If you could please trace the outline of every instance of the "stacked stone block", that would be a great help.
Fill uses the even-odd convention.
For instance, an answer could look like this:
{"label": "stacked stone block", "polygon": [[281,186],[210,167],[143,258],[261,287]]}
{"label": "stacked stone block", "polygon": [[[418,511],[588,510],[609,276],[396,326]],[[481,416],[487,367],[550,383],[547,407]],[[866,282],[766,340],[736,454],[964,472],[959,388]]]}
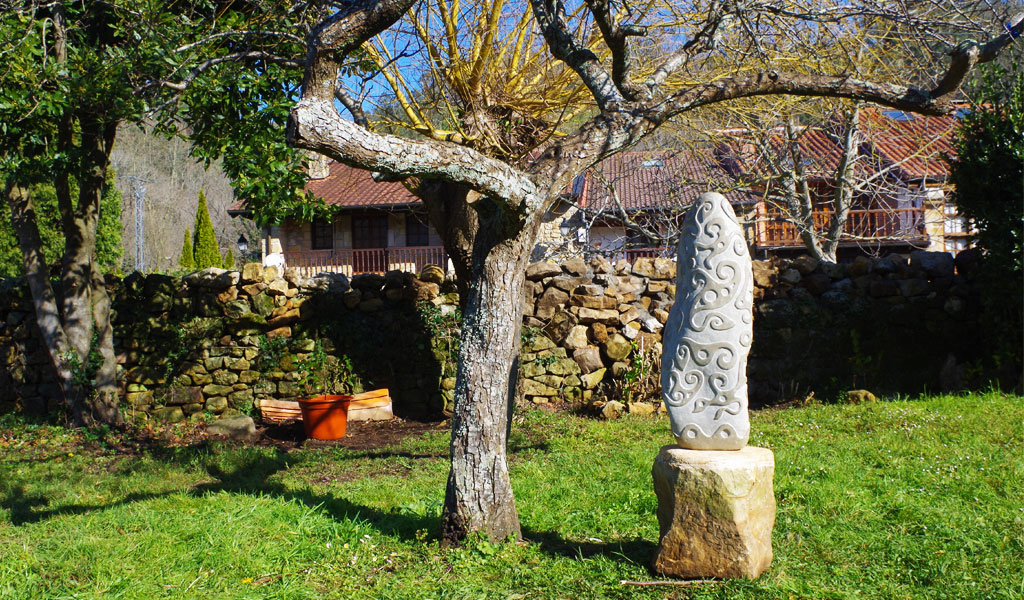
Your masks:
{"label": "stacked stone block", "polygon": [[667,318],[674,294],[675,262],[662,258],[639,258],[632,267],[624,260],[614,265],[604,258],[596,257],[588,261],[573,259],[559,263],[535,263],[528,266],[524,303],[524,324],[544,333],[535,339],[528,338],[521,357],[522,393],[526,399],[535,403],[546,403],[553,399],[590,401],[596,388],[606,378],[622,376],[628,369],[630,356],[636,351],[660,353],[660,332]]}

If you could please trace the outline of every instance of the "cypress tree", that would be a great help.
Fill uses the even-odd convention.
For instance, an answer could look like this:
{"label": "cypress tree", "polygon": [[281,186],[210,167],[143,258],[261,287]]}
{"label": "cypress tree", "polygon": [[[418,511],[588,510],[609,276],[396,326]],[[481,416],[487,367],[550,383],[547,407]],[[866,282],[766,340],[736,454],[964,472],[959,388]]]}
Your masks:
{"label": "cypress tree", "polygon": [[223,262],[223,269],[233,269],[235,260],[234,261],[233,250],[229,247],[224,257]]}
{"label": "cypress tree", "polygon": [[191,238],[192,236],[190,231],[186,230],[184,234],[184,239],[179,264],[180,268],[184,271],[190,272],[195,270],[195,265],[194,252]]}
{"label": "cypress tree", "polygon": [[209,214],[204,191],[200,190],[199,199],[195,221],[193,246],[196,269],[205,269],[209,267],[221,267],[222,259],[218,249],[218,244]]}

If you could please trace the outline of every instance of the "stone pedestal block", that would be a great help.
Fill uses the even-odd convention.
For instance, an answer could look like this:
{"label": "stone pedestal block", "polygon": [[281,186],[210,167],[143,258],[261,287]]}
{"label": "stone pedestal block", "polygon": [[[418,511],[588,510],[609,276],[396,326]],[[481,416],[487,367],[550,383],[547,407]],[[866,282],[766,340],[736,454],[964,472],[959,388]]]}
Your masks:
{"label": "stone pedestal block", "polygon": [[653,561],[654,571],[667,576],[685,578],[756,578],[770,566],[772,559],[771,537],[776,511],[773,489],[774,459],[771,450],[749,446],[737,451],[689,450],[673,445],[663,447],[655,461],[652,472],[658,503],[657,513],[660,529],[660,542]]}

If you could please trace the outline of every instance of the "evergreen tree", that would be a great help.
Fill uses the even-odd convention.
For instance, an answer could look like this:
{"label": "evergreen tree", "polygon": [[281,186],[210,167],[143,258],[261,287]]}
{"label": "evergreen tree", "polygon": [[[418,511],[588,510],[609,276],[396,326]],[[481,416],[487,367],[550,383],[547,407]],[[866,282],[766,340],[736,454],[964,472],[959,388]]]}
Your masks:
{"label": "evergreen tree", "polygon": [[[951,181],[956,185],[955,200],[959,214],[968,219],[975,229],[974,242],[982,250],[983,258],[972,283],[980,299],[979,323],[984,334],[983,346],[988,354],[982,362],[982,383],[995,381],[1005,388],[1016,386],[1019,394],[1024,363],[1024,307],[1020,301],[1024,294],[1024,69],[1016,62],[1007,67],[997,66],[985,69],[978,88],[981,102],[978,108],[963,117],[956,145],[957,158],[951,161]],[[1020,58],[1024,53],[1018,51],[1009,55]]]}
{"label": "evergreen tree", "polygon": [[956,145],[957,158],[951,161],[951,179],[956,187],[955,200],[959,214],[968,218],[976,229],[975,243],[985,251],[987,261],[1002,271],[1009,284],[1019,284],[1024,272],[1024,136],[1024,69],[1018,65],[1008,68],[995,67],[984,69],[979,87],[982,107],[963,116]]}
{"label": "evergreen tree", "polygon": [[219,252],[217,240],[208,211],[205,194],[202,189],[199,194],[199,200],[195,220],[193,243],[194,259],[194,269],[205,269],[209,267],[221,267],[222,259]]}
{"label": "evergreen tree", "polygon": [[223,268],[228,269],[233,269],[235,261],[233,254],[233,250],[229,247],[224,257],[223,262]]}
{"label": "evergreen tree", "polygon": [[179,265],[182,270],[189,272],[195,270],[195,264],[194,251],[191,238],[192,238],[191,231],[187,230],[184,233],[184,238],[183,245],[179,261]]}

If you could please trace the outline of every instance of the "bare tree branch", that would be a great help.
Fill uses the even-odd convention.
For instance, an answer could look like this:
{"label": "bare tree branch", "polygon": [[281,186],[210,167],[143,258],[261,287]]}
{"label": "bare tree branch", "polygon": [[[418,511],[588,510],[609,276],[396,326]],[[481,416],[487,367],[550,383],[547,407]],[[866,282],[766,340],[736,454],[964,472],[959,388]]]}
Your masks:
{"label": "bare tree branch", "polygon": [[998,54],[1000,50],[1012,42],[1024,32],[1024,12],[1015,15],[1006,26],[1006,31],[990,41],[982,45],[972,40],[961,43],[951,54],[951,65],[939,83],[931,92],[932,98],[941,98],[956,91],[975,65],[992,61]]}
{"label": "bare tree branch", "polygon": [[597,24],[612,55],[612,78],[620,92],[629,100],[650,99],[651,93],[649,88],[635,84],[631,79],[632,63],[632,55],[629,37],[647,36],[647,27],[619,23],[613,11],[610,0],[586,0],[587,5]]}
{"label": "bare tree branch", "polygon": [[303,98],[316,98],[326,101],[333,98],[337,88],[338,66],[343,58],[373,36],[393,25],[414,4],[415,0],[353,0],[317,26],[311,33],[307,42],[306,77],[303,83]]}
{"label": "bare tree branch", "polygon": [[352,97],[345,88],[339,85],[335,91],[335,97],[351,114],[355,123],[364,128],[368,128],[368,121],[361,104],[357,99]]}
{"label": "bare tree branch", "polygon": [[859,153],[860,141],[860,104],[856,104],[854,108],[843,115],[844,130],[842,140],[842,149],[834,177],[835,189],[832,200],[833,208],[833,216],[824,240],[822,252],[829,261],[835,261],[839,243],[846,226],[847,219],[853,204],[853,195],[856,185],[853,179],[855,163]]}
{"label": "bare tree branch", "polygon": [[576,73],[591,92],[600,109],[604,110],[612,105],[624,102],[625,98],[616,86],[612,78],[600,63],[598,57],[590,50],[580,44],[569,31],[562,16],[563,9],[561,1],[543,0],[529,0],[536,20],[553,56],[566,64]]}
{"label": "bare tree branch", "polygon": [[289,129],[290,140],[295,145],[324,154],[351,166],[382,173],[390,177],[419,177],[429,179],[441,179],[466,185],[486,196],[517,205],[527,203],[530,210],[536,209],[539,202],[536,187],[530,179],[505,162],[487,156],[469,148],[452,143],[429,140],[413,140],[391,135],[374,133],[340,116],[331,102],[303,98],[293,109]]}

